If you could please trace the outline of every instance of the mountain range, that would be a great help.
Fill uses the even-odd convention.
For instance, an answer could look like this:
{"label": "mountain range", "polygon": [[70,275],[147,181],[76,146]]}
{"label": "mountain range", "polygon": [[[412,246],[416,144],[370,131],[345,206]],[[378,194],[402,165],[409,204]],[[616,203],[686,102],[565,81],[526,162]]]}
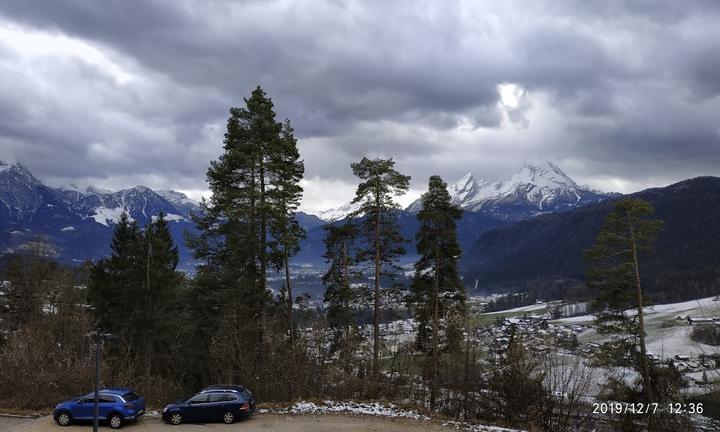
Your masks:
{"label": "mountain range", "polygon": [[0,161],[0,250],[2,254],[24,251],[33,245],[39,237],[53,246],[49,253],[64,261],[81,262],[87,259],[96,259],[107,255],[114,224],[123,212],[143,226],[161,212],[165,213],[173,236],[179,245],[182,268],[191,269],[191,254],[184,247],[182,239],[184,230],[194,230],[194,225],[190,220],[190,212],[199,210],[198,205],[182,193],[174,191],[155,191],[143,185],[115,192],[90,187],[84,190],[72,187],[53,188],[44,184],[20,163],[9,163]]}
{"label": "mountain range", "polygon": [[[4,253],[21,252],[32,245],[37,236],[41,236],[54,246],[53,254],[65,261],[76,262],[104,257],[109,253],[109,242],[114,224],[124,212],[143,226],[161,212],[165,213],[180,251],[181,268],[188,270],[194,266],[191,254],[184,246],[183,232],[195,230],[189,214],[200,211],[199,205],[181,192],[169,190],[153,190],[142,185],[118,191],[112,191],[91,187],[81,189],[75,186],[53,187],[45,185],[20,163],[0,163],[0,251]],[[458,234],[462,247],[471,248],[482,233],[520,219],[530,218],[544,213],[563,211],[606,199],[610,195],[579,186],[555,165],[548,162],[526,164],[506,182],[490,182],[474,179],[471,173],[449,186],[453,201],[466,211],[458,224]],[[356,209],[357,205],[348,204],[337,209],[331,209],[313,214],[298,212],[297,219],[308,233],[300,252],[294,261],[298,264],[322,265],[324,248],[325,224],[341,220]],[[397,216],[403,235],[411,241],[418,227],[415,214],[419,209],[419,200],[406,209],[398,211]],[[415,259],[414,248],[409,244],[406,262]]]}
{"label": "mountain range", "polygon": [[[600,192],[589,187],[579,185],[556,165],[549,161],[544,160],[535,162],[527,162],[507,181],[488,181],[476,178],[471,172],[447,187],[453,203],[465,211],[478,212],[501,220],[512,221],[524,219],[544,214],[567,210],[604,200],[617,194]],[[360,206],[349,203],[336,208],[312,213],[325,221],[341,220]],[[421,200],[417,199],[404,210],[414,214],[420,210]]]}

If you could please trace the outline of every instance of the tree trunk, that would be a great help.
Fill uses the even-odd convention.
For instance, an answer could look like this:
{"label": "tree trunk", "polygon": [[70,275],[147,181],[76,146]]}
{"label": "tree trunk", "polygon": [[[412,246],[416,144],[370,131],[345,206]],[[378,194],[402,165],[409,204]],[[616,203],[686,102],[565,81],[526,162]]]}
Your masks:
{"label": "tree trunk", "polygon": [[261,292],[265,294],[267,281],[267,241],[268,209],[266,208],[265,171],[261,155],[259,171],[260,191],[259,199],[260,213],[260,246],[259,250],[260,272],[260,282]]}
{"label": "tree trunk", "polygon": [[379,375],[380,364],[379,357],[380,342],[379,327],[380,292],[381,259],[380,248],[380,231],[381,221],[380,194],[376,192],[376,215],[375,238],[375,276],[374,299],[374,318],[373,323],[374,327],[373,338],[373,375],[377,383]]}
{"label": "tree trunk", "polygon": [[437,380],[438,358],[438,324],[439,302],[439,289],[440,267],[439,244],[436,244],[435,257],[435,276],[434,276],[432,301],[433,305],[433,314],[432,319],[433,323],[432,336],[432,359],[430,409],[435,409],[437,393]]}
{"label": "tree trunk", "polygon": [[[346,291],[342,303],[344,311],[344,314],[348,314],[350,305],[348,300],[348,296],[350,293],[350,286],[349,267],[347,249],[347,243],[343,240],[342,245],[343,280],[343,287]],[[344,355],[343,365],[345,372],[349,375],[351,371],[350,363],[349,344],[350,321],[349,316],[345,316],[344,321],[344,325],[342,339],[342,348]]]}
{"label": "tree trunk", "polygon": [[648,402],[653,402],[653,397],[652,384],[650,376],[650,371],[647,356],[644,326],[643,299],[639,269],[639,263],[637,253],[637,244],[634,229],[629,214],[627,214],[632,246],[635,283],[636,287],[638,322],[638,333],[640,352],[640,362],[641,372],[643,379],[643,392]]}
{"label": "tree trunk", "polygon": [[292,313],[293,313],[293,298],[289,266],[289,260],[287,248],[284,244],[283,246],[283,263],[285,270],[286,289],[286,293],[288,298],[288,321],[290,336],[290,341],[292,347],[295,343],[295,331]]}
{"label": "tree trunk", "polygon": [[469,360],[470,338],[470,331],[469,320],[466,319],[466,342],[465,353],[463,379],[463,421],[468,421],[468,400],[469,368]]}

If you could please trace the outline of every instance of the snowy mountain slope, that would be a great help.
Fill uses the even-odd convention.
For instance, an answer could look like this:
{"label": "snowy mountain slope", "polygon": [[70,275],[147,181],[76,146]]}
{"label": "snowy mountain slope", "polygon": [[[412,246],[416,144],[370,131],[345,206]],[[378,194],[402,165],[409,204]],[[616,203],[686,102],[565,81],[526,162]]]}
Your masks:
{"label": "snowy mountain slope", "polygon": [[72,211],[85,218],[91,218],[100,224],[107,225],[116,222],[124,211],[132,218],[142,223],[147,223],[151,217],[157,215],[161,212],[165,213],[170,221],[178,221],[189,220],[189,212],[199,208],[196,204],[192,203],[184,194],[172,191],[165,191],[165,195],[171,197],[176,203],[169,200],[160,194],[145,186],[136,186],[132,188],[115,192],[105,191],[89,188],[84,192],[72,190],[58,189],[58,191]]}
{"label": "snowy mountain slope", "polygon": [[[537,215],[569,209],[606,199],[609,195],[578,184],[568,176],[556,165],[548,161],[532,163],[527,162],[508,181],[492,182],[474,178],[473,174],[469,173],[448,187],[454,203],[467,211],[480,212],[506,220],[514,220],[523,219]],[[410,205],[406,210],[416,213],[420,207],[420,199]]]}
{"label": "snowy mountain slope", "polygon": [[[84,190],[73,186],[54,188],[45,185],[21,164],[0,161],[0,254],[19,252],[26,249],[39,237],[55,245],[54,249],[60,259],[77,262],[90,258],[99,258],[109,253],[109,242],[114,224],[124,212],[143,226],[161,212],[166,213],[174,239],[179,246],[182,262],[190,263],[190,252],[184,248],[183,231],[195,229],[189,218],[189,211],[200,208],[180,192],[164,191],[162,195],[143,185],[115,192],[90,187]],[[168,200],[163,195],[173,199]]]}
{"label": "snowy mountain slope", "polygon": [[320,211],[308,211],[305,213],[316,216],[320,219],[326,222],[331,222],[341,220],[345,218],[350,214],[355,212],[361,207],[361,203],[348,203],[339,207]]}
{"label": "snowy mountain slope", "polygon": [[[118,191],[113,191],[91,187],[83,189],[73,185],[69,185],[55,188],[45,185],[20,163],[0,161],[0,255],[26,250],[39,237],[55,245],[56,256],[64,261],[79,262],[89,258],[96,259],[107,255],[114,225],[124,213],[143,227],[161,212],[165,213],[172,234],[180,253],[180,269],[192,269],[194,261],[189,250],[185,247],[184,232],[196,230],[189,214],[200,212],[200,205],[180,192],[169,190],[153,190],[144,186],[138,186]],[[298,213],[297,218],[301,226],[308,230],[322,226],[326,223],[313,215]]]}

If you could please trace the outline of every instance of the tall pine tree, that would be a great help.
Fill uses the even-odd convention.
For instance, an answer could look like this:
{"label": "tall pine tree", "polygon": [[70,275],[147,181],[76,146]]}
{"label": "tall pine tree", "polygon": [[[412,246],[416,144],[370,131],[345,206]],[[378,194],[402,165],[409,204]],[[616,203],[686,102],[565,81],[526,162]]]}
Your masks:
{"label": "tall pine tree", "polygon": [[281,304],[284,303],[287,311],[287,322],[291,343],[294,344],[295,334],[293,319],[293,296],[289,261],[291,256],[295,255],[299,250],[301,241],[306,235],[305,231],[297,222],[295,214],[300,203],[303,190],[299,183],[304,174],[304,164],[300,157],[290,123],[286,120],[281,131],[281,135],[276,147],[270,156],[269,170],[271,174],[271,183],[268,195],[268,203],[273,212],[273,216],[270,223],[270,231],[272,236],[271,249],[275,252],[273,262],[276,269],[283,269],[285,273],[285,284]]}
{"label": "tall pine tree", "polygon": [[340,360],[348,374],[351,369],[350,365],[352,352],[354,352],[357,333],[355,332],[354,307],[360,297],[357,289],[353,288],[353,281],[359,277],[359,273],[356,268],[357,261],[353,250],[357,233],[351,220],[347,220],[339,225],[329,224],[324,227],[326,231],[324,258],[329,265],[327,270],[322,279],[325,286],[324,301],[327,306],[327,315],[328,325],[334,329],[331,351],[340,353]]}
{"label": "tall pine tree", "polygon": [[145,277],[145,289],[147,294],[143,299],[146,314],[145,319],[148,324],[145,330],[146,334],[144,352],[145,369],[149,374],[168,377],[172,375],[172,357],[176,348],[174,343],[177,324],[177,318],[180,307],[179,300],[180,290],[184,281],[182,274],[176,270],[179,260],[178,248],[174,243],[165,215],[161,213],[146,226],[144,234],[144,245]]}
{"label": "tall pine tree", "polygon": [[363,181],[358,185],[355,197],[352,202],[361,204],[355,215],[363,215],[359,232],[365,241],[365,247],[359,254],[359,260],[370,262],[374,269],[373,312],[373,375],[377,380],[380,369],[380,332],[379,327],[381,296],[381,278],[394,273],[397,269],[397,258],[406,252],[402,246],[405,240],[400,234],[397,222],[397,205],[392,198],[406,192],[409,188],[410,177],[402,174],[394,169],[395,162],[391,159],[369,159],[364,157],[360,162],[351,164],[354,175]]}
{"label": "tall pine tree", "polygon": [[204,320],[205,328],[198,328],[198,340],[208,342],[209,334],[216,334],[212,319],[221,320],[226,340],[213,342],[212,348],[218,350],[217,355],[229,359],[243,359],[242,363],[232,360],[226,368],[219,364],[217,368],[232,371],[222,379],[238,380],[255,375],[247,366],[258,367],[263,363],[266,325],[270,307],[271,297],[267,288],[267,273],[272,267],[285,268],[289,280],[288,258],[296,252],[302,232],[293,217],[302,190],[298,185],[304,171],[290,126],[276,121],[272,101],[261,88],[257,87],[245,101],[245,107],[231,108],[224,140],[224,150],[217,161],[212,161],[207,176],[212,195],[209,201],[202,204],[202,212],[194,218],[200,234],[188,237],[188,244],[200,262],[195,283],[197,292],[197,315],[211,318]]}
{"label": "tall pine tree", "polygon": [[[641,284],[640,267],[639,259],[641,255],[653,252],[655,241],[663,226],[663,221],[648,219],[654,212],[651,204],[639,199],[624,199],[615,203],[613,210],[608,216],[594,246],[586,252],[586,257],[595,264],[588,270],[587,281],[588,286],[598,291],[592,307],[597,310],[596,323],[598,332],[614,335],[614,347],[624,355],[629,355],[636,360],[632,363],[639,371],[642,378],[642,387],[646,401],[654,401],[650,367],[646,349],[643,306],[646,302]],[[627,309],[635,309],[637,314],[626,314]]]}
{"label": "tall pine tree", "polygon": [[428,191],[421,197],[421,208],[417,216],[420,226],[416,236],[419,259],[415,264],[415,275],[412,285],[412,294],[409,301],[411,309],[419,325],[417,344],[420,350],[431,355],[428,370],[431,380],[431,408],[435,407],[437,392],[439,347],[440,343],[439,334],[443,330],[448,348],[459,348],[461,336],[457,327],[458,317],[465,314],[465,294],[463,285],[458,272],[457,260],[461,253],[456,231],[456,220],[462,216],[462,210],[453,204],[445,182],[438,176],[432,176],[429,180]]}

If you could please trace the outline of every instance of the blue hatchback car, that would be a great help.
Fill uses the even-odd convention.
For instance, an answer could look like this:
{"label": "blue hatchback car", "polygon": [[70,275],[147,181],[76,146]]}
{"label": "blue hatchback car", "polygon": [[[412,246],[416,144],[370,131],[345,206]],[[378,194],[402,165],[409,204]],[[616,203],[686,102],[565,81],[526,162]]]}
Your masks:
{"label": "blue hatchback car", "polygon": [[216,385],[204,389],[187,399],[167,406],[163,409],[162,417],[165,422],[175,425],[187,422],[200,422],[221,421],[227,424],[231,424],[237,420],[247,418],[256,411],[256,401],[251,392],[242,386],[234,385]]}
{"label": "blue hatchback car", "polygon": [[[145,399],[129,388],[106,388],[99,391],[98,406],[99,419],[108,423],[111,428],[118,429],[126,422],[136,420],[145,414]],[[94,392],[58,404],[55,408],[53,415],[56,422],[63,427],[75,422],[93,421],[94,416]]]}

